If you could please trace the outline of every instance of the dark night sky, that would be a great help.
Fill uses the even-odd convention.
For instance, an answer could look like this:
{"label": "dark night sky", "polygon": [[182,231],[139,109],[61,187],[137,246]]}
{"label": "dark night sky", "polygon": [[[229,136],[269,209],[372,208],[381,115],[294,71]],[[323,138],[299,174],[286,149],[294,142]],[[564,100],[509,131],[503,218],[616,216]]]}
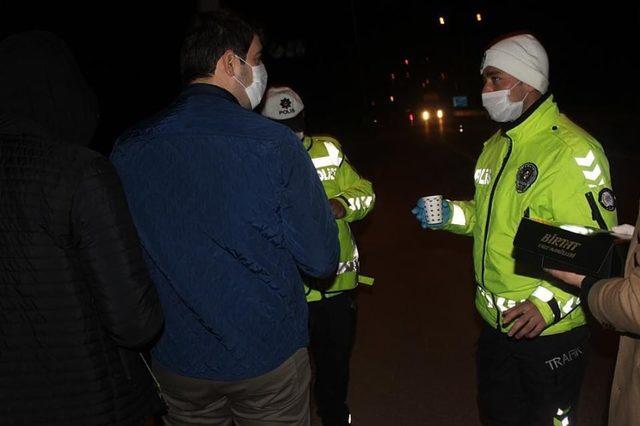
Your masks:
{"label": "dark night sky", "polygon": [[[311,112],[337,125],[346,125],[362,115],[363,107],[372,99],[383,94],[389,73],[400,68],[403,57],[417,59],[428,55],[434,59],[430,66],[443,69],[455,76],[459,90],[477,97],[480,89],[478,69],[484,47],[499,34],[523,30],[533,31],[546,47],[550,55],[552,88],[562,104],[578,108],[612,110],[635,115],[637,91],[635,57],[638,51],[635,41],[639,20],[639,6],[619,1],[610,1],[598,7],[576,2],[401,1],[371,0],[301,2],[285,1],[278,2],[228,1],[221,0],[222,4],[260,22],[267,35],[267,51],[277,56],[279,47],[284,57],[267,57],[271,81],[291,84],[302,92]],[[16,8],[3,1],[0,17],[0,36],[33,28],[52,30],[64,38],[73,49],[85,74],[95,89],[101,102],[103,123],[98,136],[103,151],[111,139],[131,124],[166,105],[180,89],[178,74],[178,52],[186,21],[196,9],[195,1],[177,1],[164,5],[159,2],[95,2],[82,6],[62,6],[56,2],[23,2]],[[443,27],[436,22],[439,15],[446,16],[447,25]],[[483,21],[479,24],[474,18],[477,12],[483,13]],[[286,58],[287,46],[294,57]]]}

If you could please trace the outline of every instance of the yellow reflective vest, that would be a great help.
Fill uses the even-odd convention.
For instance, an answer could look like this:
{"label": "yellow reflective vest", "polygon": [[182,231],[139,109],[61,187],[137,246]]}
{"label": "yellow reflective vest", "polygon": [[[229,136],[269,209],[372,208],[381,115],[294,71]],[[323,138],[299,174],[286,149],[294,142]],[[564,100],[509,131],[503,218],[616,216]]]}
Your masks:
{"label": "yellow reflective vest", "polygon": [[310,283],[305,287],[307,302],[320,301],[323,297],[331,297],[344,291],[353,289],[358,285],[359,262],[358,249],[350,230],[349,223],[363,218],[372,210],[375,203],[375,196],[371,182],[361,177],[347,160],[337,140],[328,136],[305,136],[303,140],[304,146],[308,151],[328,198],[337,200],[344,206],[346,213],[345,217],[336,220],[337,224],[340,247],[340,256],[335,279],[328,285],[323,285],[323,292],[310,287],[318,287]]}
{"label": "yellow reflective vest", "polygon": [[456,233],[473,236],[474,269],[477,286],[475,305],[480,314],[490,325],[503,332],[508,330],[501,321],[501,313],[524,300],[529,300],[539,309],[547,324],[543,336],[558,333],[586,324],[579,297],[556,286],[543,274],[530,274],[516,269],[516,262],[513,256],[513,240],[522,217],[537,218],[556,222],[604,228],[610,228],[617,224],[616,208],[609,171],[609,164],[602,147],[594,138],[559,112],[552,96],[548,95],[533,106],[533,112],[512,125],[510,129],[501,129],[486,142],[475,169],[475,193],[473,201],[452,201],[452,219],[443,229]]}

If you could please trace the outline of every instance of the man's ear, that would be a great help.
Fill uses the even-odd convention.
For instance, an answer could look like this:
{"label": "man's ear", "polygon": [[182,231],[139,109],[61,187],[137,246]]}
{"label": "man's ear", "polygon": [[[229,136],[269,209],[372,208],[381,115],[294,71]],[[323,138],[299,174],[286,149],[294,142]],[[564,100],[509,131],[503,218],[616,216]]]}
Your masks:
{"label": "man's ear", "polygon": [[234,76],[234,64],[235,56],[232,50],[228,49],[230,50],[225,51],[218,61],[216,68],[218,70],[222,73],[230,77]]}

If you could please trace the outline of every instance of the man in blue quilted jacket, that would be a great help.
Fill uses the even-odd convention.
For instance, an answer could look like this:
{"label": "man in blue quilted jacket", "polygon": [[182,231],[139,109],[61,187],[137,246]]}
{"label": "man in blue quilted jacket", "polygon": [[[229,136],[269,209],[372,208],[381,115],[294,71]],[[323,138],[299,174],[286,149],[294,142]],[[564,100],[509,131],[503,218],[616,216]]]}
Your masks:
{"label": "man in blue quilted jacket", "polygon": [[181,71],[186,88],[165,111],[124,134],[118,141],[111,156],[122,181],[134,221],[139,232],[145,258],[165,312],[165,329],[153,351],[153,366],[168,406],[166,425],[216,424],[225,425],[309,424],[309,378],[307,310],[300,271],[318,277],[333,275],[338,262],[338,242],[335,221],[313,164],[292,131],[251,111],[261,100],[266,84],[266,71],[261,61],[261,42],[256,30],[234,15],[224,12],[199,15],[189,30],[181,51]]}

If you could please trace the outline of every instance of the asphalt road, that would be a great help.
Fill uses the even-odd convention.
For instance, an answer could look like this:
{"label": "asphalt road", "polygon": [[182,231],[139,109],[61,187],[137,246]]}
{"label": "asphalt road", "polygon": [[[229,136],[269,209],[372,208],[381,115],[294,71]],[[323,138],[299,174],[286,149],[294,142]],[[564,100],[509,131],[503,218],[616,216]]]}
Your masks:
{"label": "asphalt road", "polygon": [[[376,277],[375,287],[359,291],[359,318],[357,340],[353,355],[350,400],[354,424],[370,426],[409,425],[479,425],[476,398],[475,344],[480,328],[480,320],[473,306],[474,289],[470,238],[437,231],[422,231],[410,212],[418,196],[440,194],[453,199],[472,198],[474,163],[484,140],[491,134],[492,125],[482,118],[447,123],[441,133],[435,124],[427,131],[420,127],[396,129],[380,128],[355,137],[361,139],[342,142],[355,167],[373,181],[377,196],[376,208],[369,217],[354,227],[362,256],[363,274]],[[590,361],[581,394],[579,425],[605,425],[609,389],[617,347],[617,337],[593,324]],[[621,222],[634,220],[637,212],[639,169],[628,139],[620,136],[620,128],[612,138],[606,138],[608,127],[602,126],[595,133],[601,140],[609,156],[614,186],[617,192]],[[459,124],[463,124],[463,133],[459,133]],[[312,424],[320,424],[316,417]]]}

